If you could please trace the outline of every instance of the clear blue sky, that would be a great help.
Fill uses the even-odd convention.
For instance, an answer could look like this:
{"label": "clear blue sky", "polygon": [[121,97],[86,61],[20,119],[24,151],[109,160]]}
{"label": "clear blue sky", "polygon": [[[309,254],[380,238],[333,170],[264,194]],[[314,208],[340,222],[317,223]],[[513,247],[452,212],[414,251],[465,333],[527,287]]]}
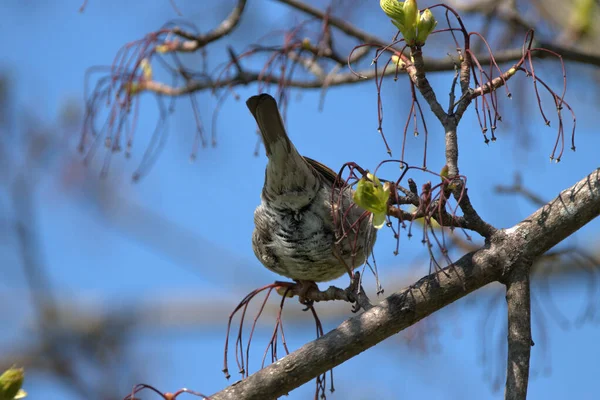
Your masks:
{"label": "clear blue sky", "polygon": [[[116,155],[107,180],[99,182],[97,162],[84,178],[65,189],[53,176],[46,176],[35,195],[43,253],[55,287],[67,304],[74,299],[108,310],[175,299],[204,299],[230,305],[250,290],[278,279],[259,264],[251,250],[252,215],[262,186],[265,156],[254,157],[255,125],[242,100],[256,92],[256,85],[238,89],[242,101],[225,101],[217,123],[217,147],[200,150],[195,164],[188,160],[195,131],[188,101],[180,101],[170,121],[169,143],[150,173],[136,185],[129,180],[145,148],[155,116],[151,107],[142,115],[132,161]],[[91,0],[84,14],[78,13],[80,1],[34,1],[5,0],[0,4],[2,56],[0,70],[8,71],[14,83],[14,109],[31,109],[46,123],[52,123],[63,102],[82,99],[85,70],[91,66],[109,64],[123,43],[139,38],[177,16],[167,0],[143,1]],[[492,289],[451,306],[421,328],[440,330],[427,338],[426,353],[399,334],[336,369],[336,392],[331,399],[392,399],[419,396],[426,399],[467,399],[502,398],[502,390],[493,392],[486,376],[491,368],[504,368],[504,356],[497,353],[505,319],[500,298],[495,329],[481,330]],[[567,152],[559,165],[548,162],[556,131],[544,126],[530,91],[525,102],[503,99],[504,123],[496,133],[500,140],[491,146],[484,145],[471,110],[460,130],[461,172],[468,176],[472,201],[486,220],[501,227],[510,227],[535,209],[527,201],[494,195],[493,185],[509,182],[515,171],[521,171],[526,185],[547,200],[597,167],[596,94],[586,90],[586,82],[573,79],[567,97],[578,113],[577,153]],[[315,91],[292,96],[288,117],[290,135],[301,152],[336,169],[351,158],[370,169],[387,156],[376,131],[375,86],[371,83],[330,90],[323,113],[317,111],[319,93]],[[167,392],[186,386],[210,394],[228,385],[222,375],[222,346],[227,314],[214,316],[208,325],[136,332],[132,341],[133,355],[147,361],[141,380]],[[530,399],[595,398],[600,351],[597,342],[598,328],[590,325],[564,331],[546,317],[547,352],[543,351],[539,328],[534,326],[533,370],[538,372],[530,381]],[[380,275],[387,293],[394,291],[393,280],[403,276],[419,277],[427,273],[428,263],[419,240],[401,239],[401,255],[394,258],[391,234],[382,233],[376,247]],[[385,87],[386,133],[393,149],[399,154],[400,134],[407,111],[405,95],[393,97],[409,87],[402,81]],[[215,2],[179,2],[180,9],[205,32],[230,9]],[[1,330],[0,350],[19,344],[31,314],[2,306],[0,318],[20,321]],[[250,12],[243,24],[261,16],[277,29],[294,20],[271,1],[250,1]],[[71,399],[70,394],[41,376],[29,376],[25,385],[32,399]],[[135,217],[125,204],[134,204],[178,226],[178,240],[159,224],[148,229],[135,227]],[[565,312],[582,303],[582,285],[554,283],[553,299]],[[305,324],[290,323],[287,331],[288,345],[294,349],[314,337],[309,314],[299,317]],[[430,169],[439,170],[443,164],[442,132],[430,117]],[[18,269],[0,281],[0,298],[9,298],[26,286]],[[374,7],[360,22],[362,27],[377,26],[376,34],[391,36],[393,32]],[[595,243],[600,225],[595,221],[581,231],[571,244]],[[209,127],[216,102],[207,92],[199,97],[202,118]],[[442,98],[448,90],[449,74],[437,74],[430,78]],[[496,365],[480,364],[483,336],[490,352],[501,358]],[[208,49],[213,67],[226,56],[223,45]],[[422,136],[409,145],[412,162],[421,158]],[[313,388],[312,383],[290,394],[289,399],[310,398]],[[325,319],[326,331],[351,314],[346,306],[336,318]],[[240,32],[227,43],[240,50],[250,43]],[[259,331],[257,361],[271,326],[267,324]],[[18,259],[11,242],[3,243],[2,252],[10,261]],[[526,150],[518,138],[528,130],[532,141]],[[531,118],[517,118],[518,108],[524,105]],[[543,71],[559,76],[556,64],[549,64]],[[572,76],[581,75],[581,68],[568,68]],[[513,85],[513,94],[526,93],[518,88],[527,85]],[[320,310],[331,306],[319,303]]]}

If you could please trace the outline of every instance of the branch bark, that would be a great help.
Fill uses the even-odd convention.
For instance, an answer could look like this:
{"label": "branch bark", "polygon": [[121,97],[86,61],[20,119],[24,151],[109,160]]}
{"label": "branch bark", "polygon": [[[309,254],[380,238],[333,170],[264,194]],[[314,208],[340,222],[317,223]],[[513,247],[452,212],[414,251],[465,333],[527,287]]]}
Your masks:
{"label": "branch bark", "polygon": [[527,396],[531,348],[533,344],[531,333],[530,280],[529,278],[531,263],[525,261],[520,265],[516,265],[514,269],[509,275],[506,281],[507,291],[506,298],[508,310],[508,343],[507,376],[505,391],[505,400],[524,400]]}
{"label": "branch bark", "polygon": [[486,246],[464,256],[455,263],[438,272],[425,277],[409,287],[390,296],[372,309],[345,321],[338,327],[321,338],[306,344],[298,350],[271,365],[211,396],[212,400],[237,399],[270,399],[283,395],[389,337],[472,292],[494,281],[505,280],[505,274],[515,271],[515,267],[532,261],[566,238],[600,214],[600,167],[571,187],[561,192],[559,196],[513,227],[495,232]]}
{"label": "branch bark", "polygon": [[[278,74],[265,75],[258,71],[245,71],[243,79],[238,76],[213,81],[209,79],[197,80],[190,80],[183,86],[174,87],[160,82],[152,81],[139,82],[139,92],[144,90],[170,96],[181,96],[196,92],[246,85],[253,82],[265,81],[274,82],[284,81],[287,87],[306,89],[321,89],[325,86],[330,87],[366,82],[374,79],[382,71],[377,72],[372,67],[355,72],[348,71],[329,75],[323,79],[316,78],[312,79],[284,79]],[[445,59],[424,58],[424,72],[441,72],[454,70],[454,61]],[[499,63],[510,62],[518,60],[522,57],[522,48],[496,53],[494,58]],[[490,62],[490,56],[482,56],[477,58],[482,65]],[[385,71],[384,76],[394,76],[396,72],[395,68],[389,68]],[[531,56],[542,58],[548,56],[540,52],[534,52]],[[196,46],[192,42],[191,46]]]}

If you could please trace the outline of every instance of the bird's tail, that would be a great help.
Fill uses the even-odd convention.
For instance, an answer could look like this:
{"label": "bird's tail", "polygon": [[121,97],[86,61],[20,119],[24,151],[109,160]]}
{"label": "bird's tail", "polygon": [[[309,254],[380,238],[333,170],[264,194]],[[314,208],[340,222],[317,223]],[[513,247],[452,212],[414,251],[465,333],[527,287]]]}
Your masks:
{"label": "bird's tail", "polygon": [[263,141],[266,151],[268,157],[275,155],[280,151],[287,153],[292,152],[295,150],[287,135],[277,104],[274,98],[268,94],[263,93],[259,95],[250,97],[246,102],[247,106],[257,122]]}
{"label": "bird's tail", "polygon": [[312,193],[318,189],[319,185],[315,170],[309,164],[298,152],[288,137],[280,114],[278,110],[277,103],[273,97],[267,94],[249,97],[246,103],[250,111],[256,120],[260,131],[269,161],[267,168],[265,186],[263,194],[269,197],[298,190],[299,186]]}

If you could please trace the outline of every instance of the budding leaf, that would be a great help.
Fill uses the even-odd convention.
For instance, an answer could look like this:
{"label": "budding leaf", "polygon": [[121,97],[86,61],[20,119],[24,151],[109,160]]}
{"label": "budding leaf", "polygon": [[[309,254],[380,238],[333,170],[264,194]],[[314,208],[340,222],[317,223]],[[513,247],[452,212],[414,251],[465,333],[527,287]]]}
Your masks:
{"label": "budding leaf", "polygon": [[23,389],[19,389],[19,390],[13,399],[13,400],[17,400],[25,398],[27,395],[27,391],[26,393]]}
{"label": "budding leaf", "polygon": [[155,51],[158,53],[165,53],[169,52],[170,49],[168,45],[164,44],[160,44],[162,45],[158,45],[155,47]]}
{"label": "budding leaf", "polygon": [[151,81],[153,76],[153,71],[149,61],[147,58],[143,58],[140,63],[140,67],[142,71],[144,79],[148,81]]}
{"label": "budding leaf", "polygon": [[440,172],[440,175],[442,182],[449,177],[449,167],[446,165],[445,164]]}
{"label": "budding leaf", "polygon": [[419,19],[419,13],[417,4],[416,0],[408,0],[404,2],[403,10],[404,12],[404,31],[401,31],[408,45],[413,45],[416,37],[416,32],[417,26]]}
{"label": "budding leaf", "polygon": [[311,48],[311,43],[309,38],[304,38],[302,41],[302,48],[306,50],[310,50]]}
{"label": "budding leaf", "polygon": [[434,30],[437,25],[437,21],[429,9],[425,9],[421,14],[419,21],[417,25],[417,34],[416,41],[417,45],[424,45],[430,33]]}
{"label": "budding leaf", "polygon": [[23,368],[16,368],[12,367],[4,372],[0,377],[0,400],[9,400],[20,399],[26,396],[26,393],[21,389],[24,379],[24,372]]}
{"label": "budding leaf", "polygon": [[403,26],[404,23],[404,9],[403,11],[404,4],[396,0],[380,0],[380,6],[386,15],[392,19],[392,23],[396,22]]}
{"label": "budding leaf", "polygon": [[392,62],[401,69],[402,69],[406,67],[406,63],[398,56],[396,55],[392,55],[391,58]]}
{"label": "budding leaf", "polygon": [[[430,218],[427,222],[428,225],[432,228],[437,229],[441,228],[441,226],[437,221],[435,218]],[[417,224],[422,227],[426,227],[425,217],[421,217],[419,218],[413,219],[412,223],[413,222]],[[410,212],[414,214],[417,210],[417,207],[413,206],[411,206],[411,208]]]}
{"label": "budding leaf", "polygon": [[353,195],[353,200],[357,205],[373,214],[373,224],[376,229],[383,227],[387,213],[387,205],[390,194],[389,184],[382,185],[378,178],[369,173],[367,175],[368,179],[364,177],[358,182],[356,190]]}
{"label": "budding leaf", "polygon": [[124,85],[125,90],[128,90],[129,94],[129,95],[133,96],[137,94],[141,91],[140,85],[138,83],[134,82],[129,82]]}
{"label": "budding leaf", "polygon": [[593,0],[578,0],[571,2],[569,9],[570,13],[567,27],[576,30],[585,34],[589,34],[591,29],[594,27],[594,20],[595,16],[594,9],[597,6]]}
{"label": "budding leaf", "polygon": [[392,23],[402,32],[405,30],[404,25],[400,22],[395,20],[391,20]]}
{"label": "budding leaf", "polygon": [[444,165],[444,166],[440,172],[440,176],[442,183],[444,183],[448,180],[450,180],[450,182],[448,185],[448,189],[452,190],[456,189],[457,185],[455,183],[451,183],[455,181],[450,179],[449,169],[447,165]]}

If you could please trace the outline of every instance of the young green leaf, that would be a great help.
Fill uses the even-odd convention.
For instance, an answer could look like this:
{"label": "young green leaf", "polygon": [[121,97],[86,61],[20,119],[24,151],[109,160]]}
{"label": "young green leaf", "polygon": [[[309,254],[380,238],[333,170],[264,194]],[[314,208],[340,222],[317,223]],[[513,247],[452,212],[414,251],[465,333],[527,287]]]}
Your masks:
{"label": "young green leaf", "polygon": [[386,15],[398,23],[403,24],[404,22],[404,3],[400,2],[397,0],[380,0],[380,6]]}
{"label": "young green leaf", "polygon": [[419,12],[416,0],[408,0],[404,2],[403,10],[404,12],[404,25],[403,23],[405,29],[402,33],[408,45],[413,45],[416,37],[416,31],[419,18]]}
{"label": "young green leaf", "polygon": [[19,368],[11,367],[3,373],[0,377],[0,400],[9,400],[20,399],[26,396],[26,393],[21,389],[24,379],[24,368]]}
{"label": "young green leaf", "polygon": [[373,224],[375,228],[380,229],[384,225],[387,212],[387,205],[390,194],[389,184],[382,185],[378,178],[368,172],[367,177],[363,177],[357,184],[357,188],[353,196],[353,200],[357,205],[373,214]]}
{"label": "young green leaf", "polygon": [[425,9],[421,14],[417,27],[418,33],[417,32],[416,44],[421,46],[424,45],[430,33],[434,30],[437,25],[437,21],[429,9]]}

